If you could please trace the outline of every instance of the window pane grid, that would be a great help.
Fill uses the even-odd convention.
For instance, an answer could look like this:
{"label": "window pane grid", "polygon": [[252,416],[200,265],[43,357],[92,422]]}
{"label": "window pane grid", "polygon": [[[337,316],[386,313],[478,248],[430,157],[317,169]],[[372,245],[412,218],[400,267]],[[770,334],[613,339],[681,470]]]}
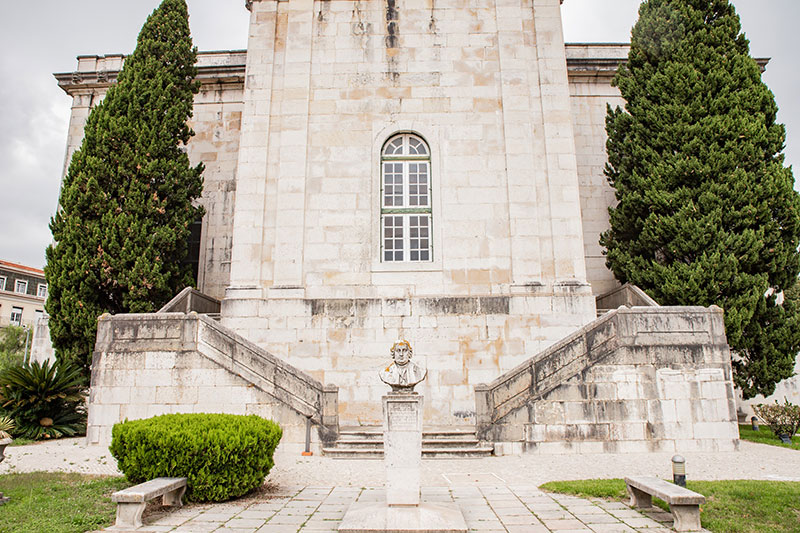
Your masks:
{"label": "window pane grid", "polygon": [[381,254],[383,262],[427,262],[432,261],[430,179],[430,157],[428,148],[425,142],[412,134],[400,134],[389,140],[383,149],[382,158],[382,196],[381,200],[382,216],[382,247]]}
{"label": "window pane grid", "polygon": [[404,180],[403,163],[393,163],[387,162],[383,164],[384,175],[383,179],[384,183],[383,192],[383,207],[404,207]]}
{"label": "window pane grid", "polygon": [[428,170],[428,162],[423,163],[408,163],[408,195],[409,205],[413,207],[426,207],[429,205]]}
{"label": "window pane grid", "polygon": [[404,247],[403,216],[383,216],[384,236],[383,241],[384,245],[384,261],[392,262],[397,261],[403,261]]}
{"label": "window pane grid", "polygon": [[429,235],[430,219],[428,215],[409,215],[409,259],[412,261],[428,261],[430,258],[430,239]]}

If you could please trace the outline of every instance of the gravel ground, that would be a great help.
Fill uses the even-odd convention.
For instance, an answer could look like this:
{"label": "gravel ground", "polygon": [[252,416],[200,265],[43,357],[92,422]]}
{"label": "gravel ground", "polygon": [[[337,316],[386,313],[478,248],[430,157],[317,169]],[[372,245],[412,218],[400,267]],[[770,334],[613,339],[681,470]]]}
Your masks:
{"label": "gravel ground", "polygon": [[[422,485],[427,487],[446,486],[453,483],[474,483],[538,485],[547,481],[592,478],[610,478],[631,475],[654,475],[666,478],[671,477],[671,453],[645,454],[592,454],[507,456],[482,459],[432,459],[422,461]],[[687,478],[692,479],[714,480],[721,479],[750,479],[800,481],[800,451],[742,441],[739,452],[699,453],[684,453],[687,463]],[[332,486],[379,487],[383,485],[384,473],[382,460],[341,460],[317,456],[305,457],[278,449],[274,467],[267,480],[270,484],[292,486]],[[105,475],[120,475],[115,461],[106,448],[99,446],[87,446],[81,437],[6,448],[6,460],[0,466],[0,473],[40,471],[58,471]]]}

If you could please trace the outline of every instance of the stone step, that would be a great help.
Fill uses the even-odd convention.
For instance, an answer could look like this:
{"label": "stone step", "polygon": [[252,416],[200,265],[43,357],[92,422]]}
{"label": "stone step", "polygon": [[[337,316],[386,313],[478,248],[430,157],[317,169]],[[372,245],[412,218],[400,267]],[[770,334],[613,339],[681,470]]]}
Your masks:
{"label": "stone step", "polygon": [[360,440],[358,439],[343,439],[339,438],[335,444],[336,448],[357,448],[362,449],[377,448],[382,449],[383,445],[383,439]]}
{"label": "stone step", "polygon": [[[491,456],[494,448],[486,446],[482,447],[450,448],[422,448],[422,457],[426,459],[453,458],[470,458],[487,457]],[[383,447],[379,448],[370,449],[368,448],[323,448],[323,454],[335,459],[383,459]]]}
{"label": "stone step", "polygon": [[[422,442],[423,449],[428,448],[458,448],[479,447],[480,441],[476,438],[467,438],[465,439],[423,439]],[[362,449],[377,448],[382,448],[383,444],[383,439],[362,439],[340,438],[335,443],[335,448],[358,448]]]}
{"label": "stone step", "polygon": [[378,449],[341,448],[322,448],[323,455],[336,459],[383,459],[383,451],[382,446]]}
{"label": "stone step", "polygon": [[[484,457],[492,455],[493,450],[492,446],[482,446],[476,435],[475,429],[471,427],[428,427],[423,429],[422,442],[422,452],[424,458],[455,458]],[[323,454],[336,458],[383,458],[383,432],[381,427],[375,426],[360,426],[358,427],[341,427],[339,438],[332,446],[323,448]]]}
{"label": "stone step", "polygon": [[482,447],[450,448],[423,448],[422,452],[423,458],[476,458],[493,456],[493,447],[489,446],[484,446]]}
{"label": "stone step", "polygon": [[473,438],[446,438],[442,439],[438,438],[434,439],[429,439],[423,438],[422,443],[423,448],[427,447],[444,448],[449,448],[454,447],[459,448],[474,447],[479,446],[480,442],[473,434]]}

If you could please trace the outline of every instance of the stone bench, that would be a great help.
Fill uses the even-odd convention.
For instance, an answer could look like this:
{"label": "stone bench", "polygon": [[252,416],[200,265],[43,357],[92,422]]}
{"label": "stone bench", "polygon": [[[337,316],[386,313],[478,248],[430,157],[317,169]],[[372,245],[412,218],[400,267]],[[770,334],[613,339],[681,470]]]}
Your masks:
{"label": "stone bench", "polygon": [[679,531],[701,531],[701,526],[699,506],[705,502],[705,497],[700,494],[658,478],[643,476],[625,477],[628,492],[631,498],[630,505],[636,508],[649,508],[652,504],[652,496],[658,497],[668,503],[674,520],[674,530]]}
{"label": "stone bench", "polygon": [[142,526],[141,518],[148,501],[162,495],[162,502],[164,506],[182,507],[182,499],[187,487],[187,478],[169,478],[163,477],[154,479],[114,493],[111,500],[117,504],[116,522],[114,527],[118,529],[135,528]]}

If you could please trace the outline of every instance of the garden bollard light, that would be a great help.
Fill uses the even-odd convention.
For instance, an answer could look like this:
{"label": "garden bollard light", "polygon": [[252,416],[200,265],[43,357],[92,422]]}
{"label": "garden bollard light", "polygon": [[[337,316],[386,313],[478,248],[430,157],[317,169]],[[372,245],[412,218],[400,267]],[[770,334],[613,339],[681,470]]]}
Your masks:
{"label": "garden bollard light", "polygon": [[306,423],[305,448],[301,455],[304,456],[312,456],[314,453],[310,451],[311,429],[311,418],[307,416]]}
{"label": "garden bollard light", "polygon": [[680,455],[675,455],[672,459],[673,480],[675,484],[682,487],[686,487],[686,480],[685,459]]}
{"label": "garden bollard light", "polygon": [[756,416],[752,416],[751,419],[752,430],[755,431],[759,431],[759,428],[758,421]]}

